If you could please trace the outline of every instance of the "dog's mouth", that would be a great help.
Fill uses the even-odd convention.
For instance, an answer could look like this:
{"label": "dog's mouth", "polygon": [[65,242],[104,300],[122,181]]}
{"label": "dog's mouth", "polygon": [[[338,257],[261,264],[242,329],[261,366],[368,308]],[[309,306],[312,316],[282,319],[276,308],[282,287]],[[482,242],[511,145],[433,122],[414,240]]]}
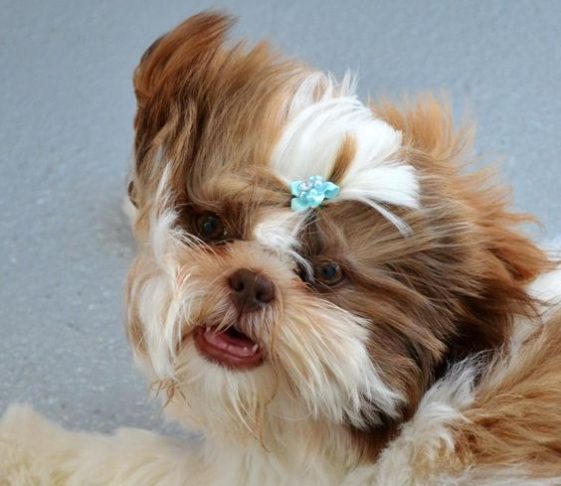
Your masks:
{"label": "dog's mouth", "polygon": [[200,354],[210,361],[234,369],[248,369],[256,367],[263,363],[264,354],[261,346],[233,325],[223,330],[218,330],[217,327],[209,326],[199,326],[193,332],[193,337],[195,345]]}

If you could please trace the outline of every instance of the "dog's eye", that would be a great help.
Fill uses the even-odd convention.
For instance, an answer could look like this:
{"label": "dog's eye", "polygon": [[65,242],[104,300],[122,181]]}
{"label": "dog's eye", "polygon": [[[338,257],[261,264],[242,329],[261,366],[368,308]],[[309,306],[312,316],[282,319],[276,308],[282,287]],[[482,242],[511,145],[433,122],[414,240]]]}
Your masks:
{"label": "dog's eye", "polygon": [[198,236],[208,241],[220,241],[226,239],[226,230],[220,218],[213,214],[205,214],[198,216],[196,221],[196,225]]}
{"label": "dog's eye", "polygon": [[315,280],[322,283],[326,285],[332,286],[337,284],[341,282],[344,278],[344,274],[339,264],[333,261],[325,261],[315,265],[314,270],[314,274]]}

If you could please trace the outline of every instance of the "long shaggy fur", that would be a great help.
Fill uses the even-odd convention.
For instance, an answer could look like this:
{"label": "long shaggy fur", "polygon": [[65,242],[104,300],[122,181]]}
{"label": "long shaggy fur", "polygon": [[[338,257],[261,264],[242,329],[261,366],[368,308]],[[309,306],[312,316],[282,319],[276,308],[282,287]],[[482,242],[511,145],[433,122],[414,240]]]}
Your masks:
{"label": "long shaggy fur", "polygon": [[[466,172],[473,157],[471,128],[454,129],[447,104],[428,95],[401,107],[384,101],[368,107],[354,95],[355,80],[348,75],[340,82],[297,61],[286,59],[263,43],[251,48],[224,39],[233,20],[219,13],[207,12],[192,17],[156,41],[143,56],[133,76],[138,108],[135,120],[135,160],[129,188],[131,218],[140,249],[126,280],[126,330],[135,358],[170,418],[200,433],[202,439],[189,445],[139,430],[122,430],[109,437],[72,433],[53,426],[27,408],[10,408],[0,423],[0,480],[9,484],[260,485],[554,485],[561,480],[561,354],[560,273],[548,255],[522,234],[520,227],[528,218],[510,211],[507,194],[489,171]],[[318,175],[340,185],[340,194],[313,210],[296,213],[290,209],[290,182]],[[270,298],[251,311],[237,303],[232,279],[241,269],[270,284]],[[246,343],[241,352],[260,359],[243,368],[208,353],[209,333]],[[210,238],[201,228],[201,221],[218,225],[218,236]]]}

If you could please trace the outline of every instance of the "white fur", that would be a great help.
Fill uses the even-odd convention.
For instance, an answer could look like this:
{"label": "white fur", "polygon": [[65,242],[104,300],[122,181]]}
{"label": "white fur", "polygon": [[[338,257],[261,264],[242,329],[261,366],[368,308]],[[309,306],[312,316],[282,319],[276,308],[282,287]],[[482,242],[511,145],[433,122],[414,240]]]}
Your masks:
{"label": "white fur", "polygon": [[[468,361],[453,369],[444,379],[433,386],[423,398],[413,419],[404,425],[397,439],[392,442],[383,452],[379,460],[375,465],[359,469],[348,478],[344,486],[358,486],[362,484],[370,484],[378,486],[416,484],[415,462],[420,459],[430,462],[437,459],[436,452],[446,449],[453,452],[454,440],[448,425],[462,419],[461,409],[469,405],[473,399],[473,381],[476,373],[477,363]],[[436,455],[432,458],[431,451]]]}
{"label": "white fur", "polygon": [[[297,424],[288,427],[295,440],[281,451],[270,451],[254,440],[249,444],[224,442],[210,445],[176,440],[138,429],[121,429],[108,436],[68,432],[50,423],[27,407],[13,406],[0,421],[0,484],[14,486],[40,485],[49,486],[203,486],[276,486],[309,485],[338,486],[346,472],[343,464],[335,464],[313,451],[326,444],[315,443],[318,433],[310,434],[310,430]],[[339,438],[326,432],[323,440],[336,444]]]}
{"label": "white fur", "polygon": [[382,205],[387,204],[416,209],[419,205],[419,182],[413,166],[399,159],[401,143],[401,133],[382,120],[375,118],[371,110],[359,101],[352,91],[352,83],[347,79],[338,87],[332,79],[316,72],[304,80],[294,96],[289,114],[289,121],[272,153],[271,166],[281,178],[287,182],[302,180],[314,175],[329,178],[338,152],[347,136],[354,138],[356,152],[351,164],[340,185],[341,192],[334,200],[356,200],[372,206],[395,224],[399,220]]}
{"label": "white fur", "polygon": [[281,210],[265,211],[261,216],[253,231],[254,239],[264,247],[269,249],[280,255],[287,255],[297,262],[306,263],[302,257],[295,251],[300,245],[298,236],[306,217],[301,213],[296,213],[290,210],[283,209]]}
{"label": "white fur", "polygon": [[454,475],[444,475],[434,471],[423,477],[416,476],[413,465],[420,459],[430,466],[431,450],[440,454],[447,450],[453,455],[453,438],[447,426],[463,418],[460,412],[473,401],[473,380],[478,364],[473,361],[467,361],[453,370],[426,394],[414,418],[404,426],[400,435],[384,452],[375,465],[352,468],[352,460],[336,465],[318,452],[318,445],[333,444],[342,452],[346,443],[334,428],[309,428],[310,421],[300,422],[283,421],[283,426],[292,440],[281,449],[269,450],[257,441],[220,442],[206,441],[199,445],[183,443],[140,430],[123,429],[111,436],[70,433],[50,424],[27,408],[14,407],[0,420],[0,477],[14,485],[35,484],[152,486],[157,485],[170,486],[187,484],[217,486],[243,485],[248,486],[289,486],[295,484],[306,486],[388,486],[469,486],[475,484],[485,486],[553,486],[559,484],[560,478],[531,479],[522,468],[500,468],[480,467],[468,468]]}
{"label": "white fur", "polygon": [[[174,227],[176,215],[173,209],[169,207],[169,196],[167,192],[170,171],[167,167],[162,176],[149,216],[149,244],[145,249],[150,253],[149,263],[144,270],[151,277],[144,280],[135,280],[131,286],[129,300],[138,302],[137,315],[145,326],[145,341],[153,368],[159,377],[168,376],[173,372],[172,354],[181,336],[178,321],[182,314],[183,302],[180,297],[184,292],[183,284],[187,279],[179,281],[178,277],[180,269],[174,257],[177,247],[181,245],[182,232]],[[154,269],[150,275],[150,268]]]}
{"label": "white fur", "polygon": [[554,270],[538,277],[530,286],[529,291],[535,297],[543,301],[548,307],[549,312],[557,310],[561,307],[561,266]]}
{"label": "white fur", "polygon": [[121,429],[111,436],[68,432],[50,423],[27,407],[12,406],[0,420],[0,484],[14,486],[94,486],[153,486],[157,485],[180,486],[187,484],[206,484],[190,481],[198,477],[204,479],[195,460],[196,456],[187,444],[146,431],[135,429]]}
{"label": "white fur", "polygon": [[[370,466],[363,466],[350,473],[342,486],[395,486],[469,486],[473,485],[490,486],[552,486],[561,484],[561,478],[533,478],[524,469],[523,465],[516,467],[493,467],[483,466],[467,467],[455,474],[445,474],[439,471],[439,466],[447,455],[453,460],[455,453],[455,443],[453,433],[449,426],[466,420],[463,415],[463,411],[469,408],[475,397],[474,381],[480,365],[475,357],[458,364],[440,381],[435,384],[424,396],[412,420],[403,425],[399,435],[382,453],[377,463]],[[425,472],[421,475],[418,468],[420,462]]]}
{"label": "white fur", "polygon": [[[528,290],[531,295],[542,303],[541,312],[542,320],[530,320],[526,318],[517,317],[514,321],[513,331],[510,338],[510,342],[512,349],[510,355],[515,359],[521,346],[524,342],[541,324],[541,322],[547,321],[548,317],[561,309],[561,266],[553,270],[540,276],[528,286]],[[505,373],[509,369],[505,365],[504,369]],[[497,375],[497,381],[503,378]]]}

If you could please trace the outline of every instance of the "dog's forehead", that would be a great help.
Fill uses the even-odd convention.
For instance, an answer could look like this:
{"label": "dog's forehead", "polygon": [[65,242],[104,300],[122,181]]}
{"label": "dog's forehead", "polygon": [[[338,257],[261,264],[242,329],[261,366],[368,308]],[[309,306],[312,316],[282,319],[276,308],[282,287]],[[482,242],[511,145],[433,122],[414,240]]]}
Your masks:
{"label": "dog's forehead", "polygon": [[339,198],[410,207],[417,207],[419,186],[415,171],[411,165],[401,159],[401,133],[376,115],[354,95],[353,82],[350,77],[338,83],[323,73],[315,72],[307,75],[276,96],[265,93],[251,100],[259,109],[255,112],[247,112],[247,108],[229,101],[225,110],[223,101],[218,102],[212,109],[216,111],[207,125],[199,145],[199,161],[195,163],[197,171],[205,172],[208,179],[216,179],[217,172],[234,172],[241,177],[254,177],[256,171],[268,169],[271,176],[278,178],[288,187],[292,183],[314,177],[330,180],[340,186]]}
{"label": "dog's forehead", "polygon": [[[313,73],[302,79],[297,87],[287,92],[282,104],[275,97],[275,105],[278,110],[274,131],[269,125],[260,137],[261,123],[253,125],[246,119],[231,118],[232,124],[240,123],[242,127],[237,133],[230,128],[229,136],[219,140],[216,132],[212,132],[212,143],[202,143],[195,162],[186,161],[187,171],[182,173],[188,185],[188,196],[192,201],[210,209],[216,208],[233,225],[244,226],[239,232],[246,237],[250,236],[267,245],[286,249],[294,247],[307,214],[332,205],[345,205],[352,202],[372,215],[372,206],[391,221],[393,214],[384,209],[384,205],[409,208],[418,207],[419,185],[416,172],[408,162],[401,159],[401,133],[379,118],[352,93],[352,81],[346,80],[338,84],[323,73]],[[320,195],[325,198],[298,214],[293,199],[300,199],[293,193],[294,187],[313,179],[331,183],[335,186],[334,196]],[[349,214],[333,212],[333,219],[346,218]],[[244,139],[247,130],[257,132]],[[342,219],[341,226],[349,225]]]}

